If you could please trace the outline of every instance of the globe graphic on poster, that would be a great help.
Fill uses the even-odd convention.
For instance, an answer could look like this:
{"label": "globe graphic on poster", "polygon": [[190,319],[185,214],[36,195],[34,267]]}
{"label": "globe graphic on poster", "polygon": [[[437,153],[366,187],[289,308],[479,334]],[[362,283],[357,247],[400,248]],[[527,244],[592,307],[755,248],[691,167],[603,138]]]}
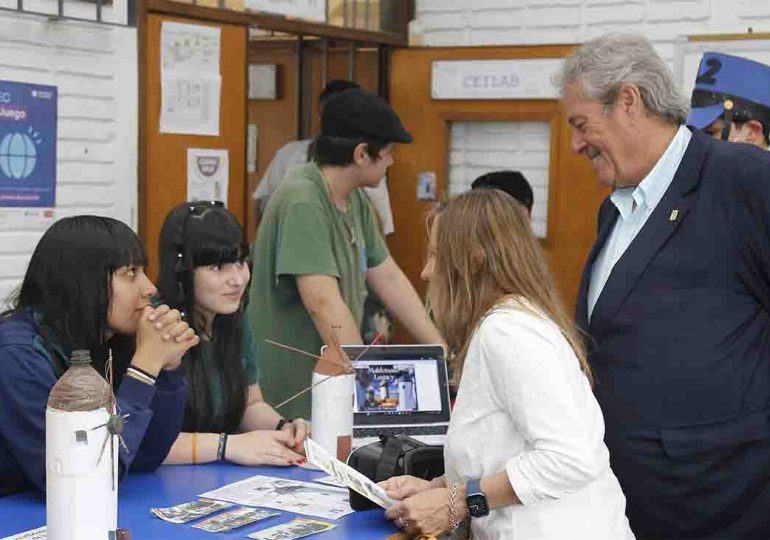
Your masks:
{"label": "globe graphic on poster", "polygon": [[34,170],[37,162],[37,151],[35,143],[29,135],[17,132],[5,135],[0,142],[0,169],[5,177],[16,179],[24,179],[30,176]]}

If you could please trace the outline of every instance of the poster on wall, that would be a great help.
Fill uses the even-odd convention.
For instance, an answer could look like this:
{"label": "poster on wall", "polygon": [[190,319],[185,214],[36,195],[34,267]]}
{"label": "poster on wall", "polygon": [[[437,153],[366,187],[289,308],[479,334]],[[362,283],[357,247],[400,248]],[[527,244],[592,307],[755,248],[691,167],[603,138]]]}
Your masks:
{"label": "poster on wall", "polygon": [[56,196],[57,87],[0,80],[0,208],[51,208],[55,206]]}
{"label": "poster on wall", "polygon": [[206,200],[214,200],[223,201],[227,207],[229,177],[228,170],[229,166],[228,151],[215,149],[187,148],[187,201]]}
{"label": "poster on wall", "polygon": [[160,133],[170,133],[218,136],[220,131],[221,76],[220,72],[221,28],[164,21],[161,30],[161,100]]}

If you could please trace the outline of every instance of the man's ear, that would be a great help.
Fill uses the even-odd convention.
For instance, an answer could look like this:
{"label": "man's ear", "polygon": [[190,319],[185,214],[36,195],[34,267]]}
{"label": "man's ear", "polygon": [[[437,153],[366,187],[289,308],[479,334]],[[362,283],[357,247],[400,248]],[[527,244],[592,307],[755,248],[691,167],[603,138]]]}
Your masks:
{"label": "man's ear", "polygon": [[617,100],[616,104],[629,114],[639,117],[644,114],[646,110],[639,88],[635,84],[623,83],[618,90]]}
{"label": "man's ear", "polygon": [[366,163],[370,158],[367,151],[368,149],[368,144],[363,142],[357,145],[354,149],[353,154],[353,161],[358,165],[362,165]]}
{"label": "man's ear", "polygon": [[755,145],[763,147],[766,146],[762,123],[753,119],[744,123],[743,129],[747,131],[745,141]]}

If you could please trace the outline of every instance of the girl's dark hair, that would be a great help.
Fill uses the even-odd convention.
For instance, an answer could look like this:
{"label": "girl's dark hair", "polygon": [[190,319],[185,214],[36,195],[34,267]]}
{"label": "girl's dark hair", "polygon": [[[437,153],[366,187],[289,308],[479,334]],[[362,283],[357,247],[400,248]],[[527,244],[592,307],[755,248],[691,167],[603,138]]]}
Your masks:
{"label": "girl's dark hair", "polygon": [[[33,309],[42,316],[41,332],[51,333],[67,355],[74,349],[87,349],[91,351],[95,367],[102,373],[106,358],[108,331],[108,317],[112,294],[112,274],[123,266],[147,266],[147,255],[140,238],[123,222],[107,217],[83,215],[60,219],[45,232],[34,250],[21,286],[12,301],[12,309],[2,314],[3,319],[26,309]],[[127,356],[115,357],[115,373],[119,376],[130,358],[132,346],[120,346]]]}
{"label": "girl's dark hair", "polygon": [[[192,271],[198,267],[248,260],[249,248],[241,227],[234,216],[217,201],[197,201],[179,205],[168,214],[161,230],[159,244],[160,269],[158,287],[163,302],[185,314],[188,322],[200,333],[195,315],[195,295]],[[207,370],[201,357],[201,346],[196,346],[189,350],[181,364],[190,388],[182,430],[189,432],[234,432],[240,423],[246,407],[248,385],[242,358],[247,351],[242,351],[243,306],[231,315],[216,315],[212,331],[213,372]],[[220,379],[222,405],[215,415],[210,382],[214,376]]]}
{"label": "girl's dark hair", "polygon": [[310,157],[320,166],[344,166],[353,163],[353,156],[356,146],[363,143],[367,145],[367,154],[375,161],[380,159],[380,152],[389,143],[372,139],[353,139],[323,135],[319,135],[311,145],[311,153]]}

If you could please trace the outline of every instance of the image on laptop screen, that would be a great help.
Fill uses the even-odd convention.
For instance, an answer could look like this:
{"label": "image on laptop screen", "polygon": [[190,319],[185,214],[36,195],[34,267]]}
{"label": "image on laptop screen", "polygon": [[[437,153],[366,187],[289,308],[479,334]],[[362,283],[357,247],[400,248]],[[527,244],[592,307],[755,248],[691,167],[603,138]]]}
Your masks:
{"label": "image on laptop screen", "polygon": [[389,345],[366,348],[359,346],[342,346],[351,359],[356,359],[362,350],[366,352],[354,362],[355,378],[355,393],[353,406],[356,426],[388,424],[449,422],[449,405],[446,364],[441,346],[415,345],[411,346]]}
{"label": "image on laptop screen", "polygon": [[358,361],[355,370],[356,374],[355,393],[355,413],[377,413],[420,412],[441,411],[440,385],[437,368],[435,362],[404,360],[391,360],[389,361]]}

